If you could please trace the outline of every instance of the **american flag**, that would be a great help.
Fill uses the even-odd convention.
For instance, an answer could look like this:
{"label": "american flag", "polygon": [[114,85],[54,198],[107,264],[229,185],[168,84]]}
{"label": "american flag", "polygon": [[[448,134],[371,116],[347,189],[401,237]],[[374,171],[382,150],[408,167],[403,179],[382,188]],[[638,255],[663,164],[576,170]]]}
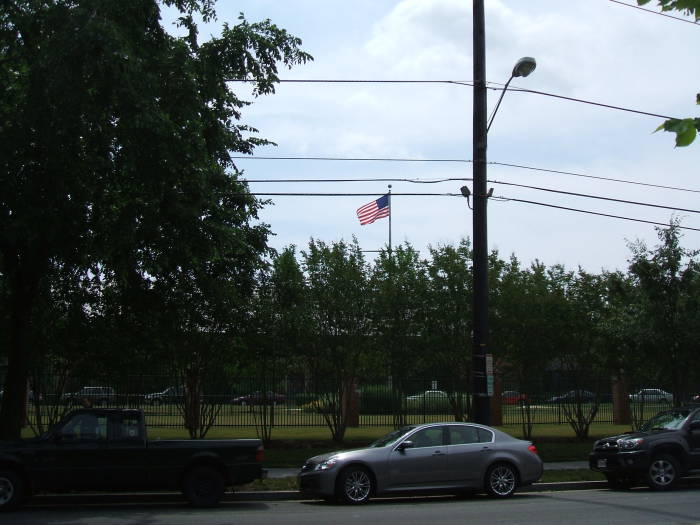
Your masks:
{"label": "american flag", "polygon": [[371,202],[357,209],[357,215],[361,225],[371,224],[378,219],[388,217],[390,214],[389,195],[387,194],[374,201]]}

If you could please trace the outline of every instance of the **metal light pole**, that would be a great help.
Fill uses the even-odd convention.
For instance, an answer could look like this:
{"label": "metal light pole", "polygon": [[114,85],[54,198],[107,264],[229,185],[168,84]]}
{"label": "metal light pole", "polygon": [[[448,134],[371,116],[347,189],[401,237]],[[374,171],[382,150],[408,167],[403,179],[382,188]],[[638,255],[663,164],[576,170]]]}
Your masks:
{"label": "metal light pole", "polygon": [[488,257],[487,234],[487,134],[502,98],[512,78],[516,76],[527,76],[535,67],[534,59],[527,57],[519,60],[501,95],[490,120],[487,125],[487,104],[485,70],[485,31],[484,0],[473,0],[473,70],[474,90],[473,113],[473,301],[473,343],[472,366],[473,418],[475,422],[490,425],[490,401],[487,378],[488,334]]}

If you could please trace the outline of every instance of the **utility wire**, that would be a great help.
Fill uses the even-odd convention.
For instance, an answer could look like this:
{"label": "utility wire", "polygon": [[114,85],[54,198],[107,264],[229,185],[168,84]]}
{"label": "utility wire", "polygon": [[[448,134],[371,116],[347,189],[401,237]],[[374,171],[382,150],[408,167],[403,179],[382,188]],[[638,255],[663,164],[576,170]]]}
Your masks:
{"label": "utility wire", "polygon": [[[278,79],[277,83],[384,83],[388,84],[392,83],[397,84],[448,84],[461,85],[473,87],[473,82],[469,81],[439,80],[371,80],[349,79]],[[508,91],[516,91],[542,95],[560,99],[622,111],[649,116],[667,119],[675,118],[654,113],[627,108],[571,97],[546,92],[514,87]],[[233,82],[255,82],[255,79],[226,79],[226,81]],[[487,86],[487,89],[498,90],[504,90],[505,88],[499,88]]]}
{"label": "utility wire", "polygon": [[[659,222],[640,219],[591,211],[567,207],[545,203],[540,202],[499,196],[495,196],[495,198],[501,201],[510,201],[542,206],[588,214],[637,222],[663,226],[667,228],[668,224]],[[680,228],[695,231],[700,231],[700,228],[695,228],[683,226],[677,226]]]}
{"label": "utility wire", "polygon": [[332,183],[359,182],[406,182],[424,184],[428,184],[455,181],[470,181],[474,179],[468,178],[460,177],[462,178],[419,179],[399,178],[364,178],[342,179],[255,179],[241,179],[242,182],[253,183],[316,183],[320,182],[323,183],[327,182]]}
{"label": "utility wire", "polygon": [[[670,206],[615,198],[574,192],[494,180],[488,180],[489,183],[523,188],[571,196],[601,200],[626,204],[650,207],[688,213],[700,213],[700,210],[681,208]],[[380,196],[387,192],[369,193],[340,193],[296,192],[258,193],[254,192],[250,195],[263,196]],[[361,181],[384,182],[416,182],[415,180],[405,179],[367,179],[363,180],[353,179],[323,179],[287,180],[281,179],[271,180],[247,181],[245,182],[275,182],[279,183],[296,182],[356,182]],[[417,196],[462,196],[461,194],[451,193],[392,193],[392,195]],[[456,178],[445,180],[460,181],[470,181],[472,178]]]}
{"label": "utility wire", "polygon": [[301,157],[256,156],[249,156],[241,155],[239,156],[231,156],[231,158],[236,159],[267,160],[301,160],[324,161],[366,161],[389,162],[412,162],[419,163],[423,162],[462,163],[472,163],[472,160],[460,159],[429,159],[407,158],[384,158],[368,157],[364,158],[346,157],[325,157],[321,156]]}
{"label": "utility wire", "polygon": [[[493,196],[492,199],[505,202],[517,202],[588,214],[637,222],[662,226],[669,226],[665,223],[659,222],[591,211],[528,200],[498,196]],[[284,196],[327,197],[381,196],[386,192],[364,193],[304,193],[282,192],[252,192],[250,193],[241,193],[241,195],[266,196]],[[433,196],[456,197],[464,198],[462,194],[452,193],[392,193],[392,196]],[[695,231],[700,231],[700,228],[682,226],[678,228]]]}
{"label": "utility wire", "polygon": [[691,213],[700,213],[700,210],[688,209],[656,204],[614,198],[580,193],[541,187],[491,180],[490,183],[524,188],[547,192],[594,199],[603,200],[627,204],[637,205],[651,207]]}
{"label": "utility wire", "polygon": [[[347,83],[356,84],[360,83],[373,84],[449,84],[473,86],[473,81],[439,80],[403,80],[381,79],[279,79],[275,82],[282,83],[323,83],[340,84]],[[254,79],[250,78],[233,78],[224,80],[227,82],[239,82],[243,83],[254,82],[258,82]]]}
{"label": "utility wire", "polygon": [[[312,192],[260,192],[240,193],[237,195],[268,196],[292,196],[325,197],[330,196],[334,197],[359,196],[378,196],[387,195],[386,191],[381,192],[363,193],[328,193]],[[454,193],[430,193],[392,192],[390,196],[447,196],[451,197],[455,196],[464,197],[460,194]]]}
{"label": "utility wire", "polygon": [[[472,160],[464,159],[427,159],[405,158],[359,158],[337,157],[285,157],[263,156],[232,156],[233,159],[268,160],[298,160],[321,161],[358,161],[362,162],[369,161],[387,162],[432,163],[472,163]],[[700,193],[700,190],[665,185],[655,184],[616,178],[605,177],[559,170],[548,169],[518,164],[489,161],[487,164],[563,175],[635,185],[678,191],[696,193]],[[384,179],[367,179],[364,181],[384,181]],[[262,180],[251,180],[248,182],[265,182]],[[464,180],[459,178],[445,180]],[[293,182],[293,180],[279,182]],[[314,181],[318,181],[322,179],[314,179]]]}
{"label": "utility wire", "polygon": [[700,25],[697,21],[693,21],[679,17],[667,14],[667,13],[656,11],[636,5],[628,4],[624,2],[617,0],[608,0],[611,2],[624,6],[644,11],[653,14],[692,24],[698,26],[696,25]]}
{"label": "utility wire", "polygon": [[666,119],[673,119],[674,117],[648,112],[633,109],[585,100],[573,97],[569,97],[541,91],[515,87],[510,89],[511,91],[537,94],[550,97],[591,105],[627,112],[638,114]]}
{"label": "utility wire", "polygon": [[700,193],[700,190],[678,187],[633,181],[628,180],[583,174],[572,172],[563,171],[540,168],[522,165],[497,162],[488,162],[491,164],[522,169],[526,169],[531,170],[550,173],[568,175],[578,177],[602,180],[649,187],[679,191],[696,193]]}

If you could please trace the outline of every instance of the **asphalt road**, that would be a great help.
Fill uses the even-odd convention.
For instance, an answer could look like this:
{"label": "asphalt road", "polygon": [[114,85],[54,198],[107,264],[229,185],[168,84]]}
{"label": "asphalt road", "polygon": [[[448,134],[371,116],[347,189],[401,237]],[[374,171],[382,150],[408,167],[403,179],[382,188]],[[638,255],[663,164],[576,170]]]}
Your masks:
{"label": "asphalt road", "polygon": [[14,512],[1,514],[0,521],[3,525],[142,525],[245,525],[249,524],[320,525],[370,524],[383,523],[434,525],[463,523],[484,524],[509,524],[568,525],[587,524],[604,525],[685,524],[700,525],[700,488],[692,487],[661,494],[642,488],[629,491],[589,490],[517,494],[507,501],[493,500],[482,495],[462,499],[449,497],[391,499],[375,500],[364,506],[341,506],[315,502],[286,501],[280,502],[262,501],[258,502],[228,501],[214,509],[196,510],[181,502],[156,498],[153,502],[121,503],[108,498],[94,503],[84,502],[79,504],[38,502]]}

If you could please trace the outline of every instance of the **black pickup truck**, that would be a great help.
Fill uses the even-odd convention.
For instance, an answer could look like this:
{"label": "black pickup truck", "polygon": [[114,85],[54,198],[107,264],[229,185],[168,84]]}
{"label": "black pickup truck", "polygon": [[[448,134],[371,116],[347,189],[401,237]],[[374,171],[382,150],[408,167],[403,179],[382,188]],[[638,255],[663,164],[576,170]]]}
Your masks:
{"label": "black pickup truck", "polygon": [[143,411],[128,409],[79,409],[71,412],[48,432],[40,437],[13,442],[0,442],[0,511],[19,506],[36,492],[147,490],[180,490],[194,506],[212,506],[217,504],[228,487],[247,483],[262,477],[263,446],[259,439],[208,440],[147,440]]}
{"label": "black pickup truck", "polygon": [[604,473],[611,488],[625,488],[643,480],[651,488],[657,490],[666,490],[675,486],[681,477],[700,474],[700,404],[661,412],[649,420],[636,432],[602,439],[595,442],[593,450],[589,456],[590,469]]}

